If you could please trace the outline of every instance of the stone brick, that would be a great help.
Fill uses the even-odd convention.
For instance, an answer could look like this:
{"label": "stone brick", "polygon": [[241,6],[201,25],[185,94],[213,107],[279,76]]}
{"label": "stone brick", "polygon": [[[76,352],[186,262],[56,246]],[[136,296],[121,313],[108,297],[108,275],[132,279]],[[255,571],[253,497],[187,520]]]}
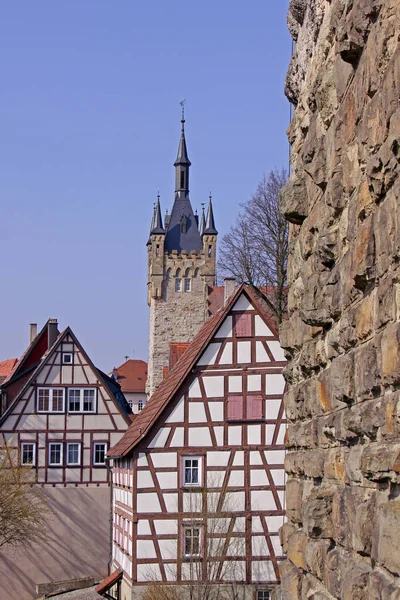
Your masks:
{"label": "stone brick", "polygon": [[363,450],[361,461],[361,470],[364,477],[373,481],[379,481],[390,480],[394,478],[394,470],[395,468],[400,470],[398,458],[400,451],[400,445],[395,445],[391,446],[375,444],[371,444]]}
{"label": "stone brick", "polygon": [[400,554],[398,551],[398,533],[400,530],[400,501],[390,501],[378,506],[373,536],[372,553],[372,558],[378,561],[379,564],[395,575],[400,575]]}
{"label": "stone brick", "polygon": [[288,548],[287,552],[288,558],[297,568],[306,570],[306,562],[305,553],[307,542],[307,538],[306,534],[302,531],[295,531],[290,537],[288,541]]}
{"label": "stone brick", "polygon": [[304,515],[304,530],[310,538],[332,538],[334,529],[332,518],[332,514],[334,491],[330,489],[322,489],[318,488],[313,490],[307,499],[304,503],[303,511]]}
{"label": "stone brick", "polygon": [[287,560],[280,563],[279,567],[281,579],[281,588],[282,598],[286,600],[301,600],[301,571],[294,566],[290,561]]}
{"label": "stone brick", "polygon": [[289,518],[291,522],[296,523],[302,523],[302,500],[304,488],[304,485],[302,481],[295,479],[289,479],[286,484],[286,511]]}
{"label": "stone brick", "polygon": [[394,323],[386,327],[380,338],[380,367],[383,382],[387,384],[395,384],[400,383],[400,323]]}

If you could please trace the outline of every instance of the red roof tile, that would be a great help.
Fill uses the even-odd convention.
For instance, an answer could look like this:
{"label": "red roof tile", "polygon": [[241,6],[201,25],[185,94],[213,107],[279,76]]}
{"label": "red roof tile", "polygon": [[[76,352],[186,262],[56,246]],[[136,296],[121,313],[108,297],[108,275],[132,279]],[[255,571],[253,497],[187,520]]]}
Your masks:
{"label": "red roof tile", "polygon": [[11,373],[18,360],[17,358],[12,358],[14,359],[10,359],[0,362],[0,377],[8,377]]}
{"label": "red roof tile", "polygon": [[121,389],[123,393],[145,392],[147,377],[147,363],[142,360],[136,360],[130,359],[121,365],[116,369],[117,373],[117,382],[121,385]]}
{"label": "red roof tile", "polygon": [[110,449],[107,455],[111,457],[124,456],[142,439],[152,426],[170,400],[177,391],[197,361],[242,292],[245,292],[258,307],[266,320],[271,330],[277,335],[277,330],[266,310],[266,304],[262,294],[256,289],[252,290],[249,286],[242,284],[235,291],[224,306],[205,322],[201,329],[175,366],[168,374],[151,397],[144,408],[121,439],[115,446]]}

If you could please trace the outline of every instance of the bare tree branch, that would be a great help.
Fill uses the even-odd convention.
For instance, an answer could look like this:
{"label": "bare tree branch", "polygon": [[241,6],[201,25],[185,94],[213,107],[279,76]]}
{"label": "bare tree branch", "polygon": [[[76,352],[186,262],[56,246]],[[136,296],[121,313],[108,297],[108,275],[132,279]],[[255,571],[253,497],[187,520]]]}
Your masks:
{"label": "bare tree branch", "polygon": [[262,178],[257,187],[255,194],[245,203],[241,205],[242,211],[238,216],[234,225],[231,229],[223,238],[221,243],[218,267],[222,276],[234,276],[238,284],[243,282],[256,286],[264,288],[270,307],[277,322],[281,323],[286,311],[287,262],[288,254],[288,223],[279,212],[279,192],[281,188],[287,182],[287,171],[272,170]]}

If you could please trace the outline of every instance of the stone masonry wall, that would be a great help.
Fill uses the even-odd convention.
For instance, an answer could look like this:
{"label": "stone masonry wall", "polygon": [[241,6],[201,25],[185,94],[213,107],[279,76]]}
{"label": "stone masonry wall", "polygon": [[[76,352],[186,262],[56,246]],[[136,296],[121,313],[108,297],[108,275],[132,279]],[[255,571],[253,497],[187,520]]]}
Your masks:
{"label": "stone masonry wall", "polygon": [[400,0],[291,0],[287,24],[296,43],[286,82],[286,94],[296,108],[288,133],[291,144],[292,176],[281,197],[281,208],[291,223],[291,253],[289,263],[289,320],[281,327],[281,343],[288,355],[286,409],[289,422],[287,434],[287,523],[280,532],[288,558],[281,566],[283,599],[395,600],[400,598],[400,175]]}

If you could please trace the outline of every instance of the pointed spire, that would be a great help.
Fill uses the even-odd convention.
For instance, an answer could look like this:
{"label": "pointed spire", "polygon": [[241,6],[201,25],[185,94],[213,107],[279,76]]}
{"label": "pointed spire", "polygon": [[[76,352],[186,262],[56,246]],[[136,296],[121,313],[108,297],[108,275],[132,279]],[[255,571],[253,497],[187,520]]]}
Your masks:
{"label": "pointed spire", "polygon": [[151,221],[150,229],[149,233],[149,237],[148,241],[146,245],[150,245],[152,243],[151,240],[151,234],[154,228],[155,219],[156,211],[156,203],[154,203],[153,206],[153,213]]}
{"label": "pointed spire", "polygon": [[201,217],[200,226],[199,232],[202,237],[206,226],[205,216],[205,212],[204,203],[202,203],[202,213]]}
{"label": "pointed spire", "polygon": [[161,234],[165,233],[164,227],[163,226],[161,213],[160,202],[160,195],[158,192],[157,198],[157,202],[155,206],[152,227],[151,234]]}
{"label": "pointed spire", "polygon": [[207,213],[206,223],[204,233],[205,234],[217,235],[219,233],[218,232],[215,227],[214,215],[213,214],[212,199],[211,190],[210,192],[209,199],[209,203]]}
{"label": "pointed spire", "polygon": [[180,165],[190,166],[191,164],[190,159],[189,161],[188,155],[185,137],[185,130],[184,128],[185,120],[186,119],[182,118],[181,123],[181,135],[179,143],[177,157],[174,166],[176,167]]}

